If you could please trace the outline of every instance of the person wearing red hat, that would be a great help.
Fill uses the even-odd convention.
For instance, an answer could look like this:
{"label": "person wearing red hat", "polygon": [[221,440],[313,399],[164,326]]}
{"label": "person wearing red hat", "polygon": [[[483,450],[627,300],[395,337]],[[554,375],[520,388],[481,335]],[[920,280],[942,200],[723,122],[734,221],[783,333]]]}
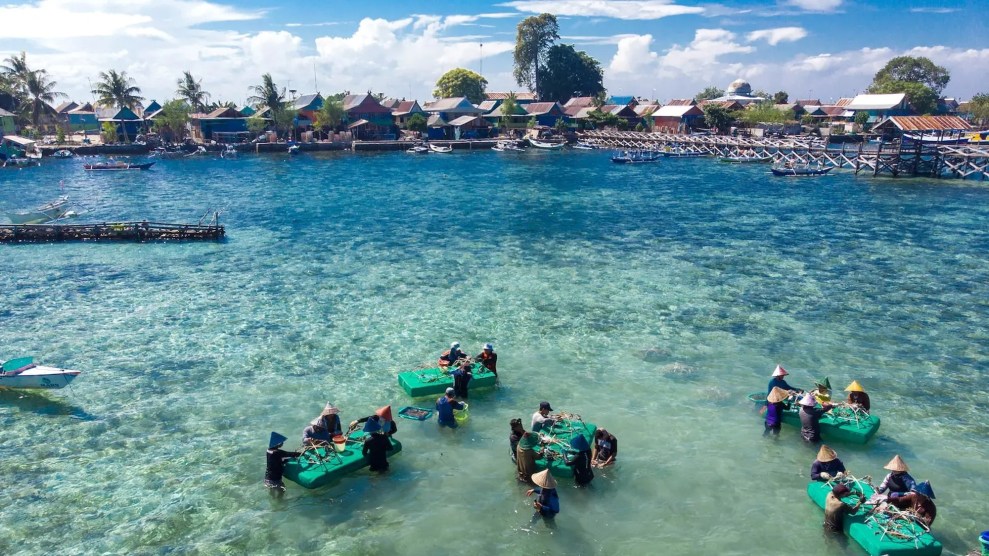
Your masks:
{"label": "person wearing red hat", "polygon": [[781,365],[777,365],[772,374],[771,379],[768,384],[767,395],[772,391],[774,387],[778,387],[784,390],[792,393],[801,392],[801,390],[790,386],[783,377],[787,376],[789,374]]}
{"label": "person wearing red hat", "polygon": [[361,418],[351,422],[349,426],[350,431],[356,430],[357,426],[364,422],[366,432],[369,426],[373,426],[368,423],[372,421],[379,426],[383,434],[390,437],[396,433],[398,429],[396,423],[392,418],[391,405],[380,407],[373,415]]}

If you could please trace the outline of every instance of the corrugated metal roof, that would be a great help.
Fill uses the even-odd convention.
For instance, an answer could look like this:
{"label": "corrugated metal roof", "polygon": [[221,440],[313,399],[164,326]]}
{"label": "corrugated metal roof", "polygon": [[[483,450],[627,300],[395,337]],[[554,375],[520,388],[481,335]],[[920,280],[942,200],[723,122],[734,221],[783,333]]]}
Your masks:
{"label": "corrugated metal roof", "polygon": [[[487,100],[506,100],[511,93],[507,92],[489,92],[484,94]],[[516,92],[515,95],[516,100],[525,100],[534,101],[536,98],[534,93],[528,92]]]}
{"label": "corrugated metal roof", "polygon": [[834,104],[834,106],[843,107],[844,107],[851,103],[853,99],[852,98],[842,97]]}
{"label": "corrugated metal roof", "polygon": [[457,126],[455,127],[464,126],[473,123],[478,120],[479,120],[479,116],[474,116],[464,115],[466,116],[461,116],[449,122],[450,126]]}
{"label": "corrugated metal roof", "polygon": [[696,105],[696,101],[693,99],[671,99],[667,104],[667,106],[687,106]]}
{"label": "corrugated metal roof", "polygon": [[662,107],[651,115],[654,117],[670,117],[681,118],[687,115],[698,115],[703,113],[701,109],[694,105],[667,105]]}
{"label": "corrugated metal roof", "polygon": [[661,105],[657,104],[641,104],[634,107],[634,111],[641,116],[653,114],[657,110],[661,108]]}
{"label": "corrugated metal roof", "polygon": [[540,102],[524,105],[523,107],[528,114],[535,115],[540,115],[549,113],[557,106],[557,102]]}
{"label": "corrugated metal roof", "polygon": [[466,97],[453,97],[440,99],[426,105],[423,109],[428,112],[443,112],[482,113],[483,111],[470,103]]}
{"label": "corrugated metal roof", "polygon": [[1,108],[0,109],[0,117],[15,116],[14,114],[7,111]]}
{"label": "corrugated metal roof", "polygon": [[422,112],[421,108],[415,100],[411,101],[400,101],[393,109],[392,115],[396,116],[400,116],[409,114],[413,112]]}
{"label": "corrugated metal roof", "polygon": [[800,99],[795,101],[795,105],[796,104],[803,107],[806,106],[821,106],[822,102],[818,99]]}
{"label": "corrugated metal roof", "polygon": [[966,121],[959,117],[955,116],[894,116],[887,119],[899,129],[903,131],[942,131],[969,130],[974,129]]}
{"label": "corrugated metal roof", "polygon": [[566,102],[564,106],[568,108],[574,107],[578,107],[580,108],[593,106],[596,97],[587,97],[572,97]]}

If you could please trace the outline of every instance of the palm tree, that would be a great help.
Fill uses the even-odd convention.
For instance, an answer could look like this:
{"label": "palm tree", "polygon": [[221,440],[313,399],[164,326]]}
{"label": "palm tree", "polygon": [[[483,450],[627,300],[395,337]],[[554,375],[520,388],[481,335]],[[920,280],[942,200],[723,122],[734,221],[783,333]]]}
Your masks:
{"label": "palm tree", "polygon": [[92,93],[97,95],[99,104],[109,107],[126,107],[132,110],[145,98],[139,96],[140,88],[134,85],[134,80],[128,77],[125,71],[117,72],[112,69],[107,72],[100,72],[99,77],[100,81],[95,86]]}
{"label": "palm tree", "polygon": [[182,78],[177,81],[178,88],[176,94],[187,101],[194,112],[206,112],[211,95],[202,89],[201,80],[195,80],[190,71],[185,71]]}
{"label": "palm tree", "polygon": [[22,51],[19,56],[12,56],[4,60],[4,65],[0,67],[0,73],[4,74],[12,86],[23,90],[27,77],[30,71],[26,63],[26,53]]}
{"label": "palm tree", "polygon": [[53,90],[57,83],[48,77],[46,70],[28,71],[24,86],[29,98],[30,120],[37,131],[41,113],[48,105],[53,103],[58,97],[68,97],[65,93]]}
{"label": "palm tree", "polygon": [[270,109],[270,115],[273,125],[277,128],[277,115],[281,110],[284,103],[286,89],[282,88],[279,92],[278,86],[274,83],[270,73],[267,73],[262,76],[262,83],[248,88],[254,94],[248,98],[247,102],[259,108],[266,107]]}

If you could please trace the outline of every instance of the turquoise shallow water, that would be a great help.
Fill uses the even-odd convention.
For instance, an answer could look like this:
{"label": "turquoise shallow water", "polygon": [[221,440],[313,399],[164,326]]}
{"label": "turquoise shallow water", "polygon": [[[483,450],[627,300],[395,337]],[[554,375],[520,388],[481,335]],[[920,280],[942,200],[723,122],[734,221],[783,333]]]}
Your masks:
{"label": "turquoise shallow water", "polygon": [[[931,480],[939,498],[935,532],[950,554],[964,554],[988,528],[986,343],[989,338],[989,187],[956,181],[876,180],[842,174],[814,180],[773,179],[764,166],[725,166],[709,160],[671,160],[658,165],[618,167],[603,153],[474,153],[448,155],[341,154],[160,161],[149,173],[84,173],[80,161],[47,161],[39,168],[0,173],[0,209],[31,207],[59,195],[59,180],[84,220],[195,221],[209,207],[221,207],[229,238],[223,243],[0,245],[0,359],[30,354],[45,362],[86,371],[69,390],[40,395],[0,392],[0,470],[6,501],[0,507],[0,554],[36,553],[478,553],[859,554],[857,547],[824,542],[821,513],[805,495],[806,477],[815,452],[786,427],[778,441],[768,440],[745,395],[762,389],[778,361],[800,386],[825,373],[839,389],[856,378],[869,390],[884,425],[866,447],[834,445],[853,474],[879,476],[893,453],[902,454],[916,478]],[[389,402],[397,408],[409,403],[394,379],[397,372],[432,360],[454,339],[474,351],[490,340],[500,354],[501,386],[471,395],[471,421],[459,431],[438,431],[434,421],[398,423],[405,448],[384,478],[360,474],[314,492],[289,484],[285,499],[272,500],[261,486],[268,432],[283,431],[295,445],[303,427],[329,399],[342,408],[345,423]],[[508,420],[529,417],[541,399],[615,432],[622,444],[618,466],[598,474],[591,489],[561,488],[563,511],[554,530],[529,521],[531,512],[507,454]]]}

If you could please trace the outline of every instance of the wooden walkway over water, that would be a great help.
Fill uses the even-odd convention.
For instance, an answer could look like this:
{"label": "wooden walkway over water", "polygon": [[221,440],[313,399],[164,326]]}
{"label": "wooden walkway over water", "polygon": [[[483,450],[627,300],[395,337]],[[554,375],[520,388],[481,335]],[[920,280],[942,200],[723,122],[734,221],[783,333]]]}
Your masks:
{"label": "wooden walkway over water", "polygon": [[226,235],[223,225],[213,224],[178,224],[143,222],[120,222],[85,224],[32,224],[22,225],[0,224],[0,242],[8,243],[27,242],[103,241],[136,241],[140,242],[165,241],[220,240]]}
{"label": "wooden walkway over water", "polygon": [[989,179],[989,145],[937,145],[914,143],[846,144],[828,146],[825,139],[800,137],[773,139],[718,136],[693,136],[663,133],[604,131],[589,131],[579,134],[581,140],[605,148],[665,150],[676,149],[722,157],[740,156],[744,153],[771,157],[774,163],[787,162],[828,166],[853,170],[857,174],[904,176],[922,176],[940,178],[970,178],[984,180]]}

